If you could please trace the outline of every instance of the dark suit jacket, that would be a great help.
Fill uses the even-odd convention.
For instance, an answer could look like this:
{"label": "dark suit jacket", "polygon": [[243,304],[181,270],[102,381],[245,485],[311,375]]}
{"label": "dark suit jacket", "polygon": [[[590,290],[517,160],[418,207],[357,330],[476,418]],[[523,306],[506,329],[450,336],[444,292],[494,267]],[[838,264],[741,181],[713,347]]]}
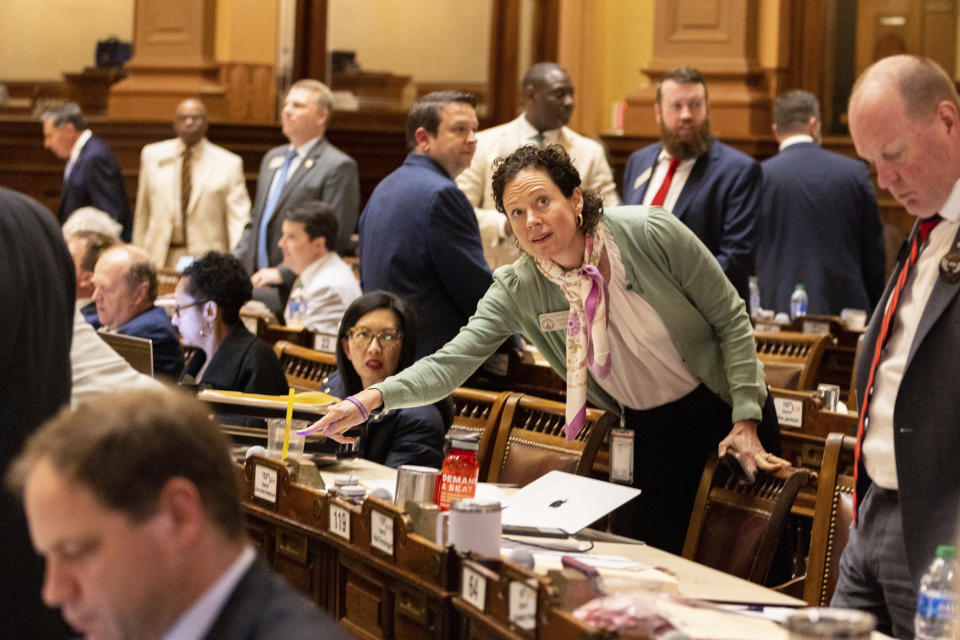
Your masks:
{"label": "dark suit jacket", "polygon": [[[239,319],[218,347],[200,382],[200,387],[249,393],[272,395],[282,395],[287,393],[289,388],[282,365],[270,346],[258,339],[245,328]],[[206,354],[198,348],[185,367],[181,380],[188,378],[192,380],[200,370],[207,358]]]}
{"label": "dark suit jacket", "polygon": [[[957,461],[957,453],[960,449],[960,396],[954,385],[960,347],[960,281],[949,283],[941,276],[937,280],[919,322],[896,397],[894,413],[894,440],[901,510],[906,550],[915,586],[935,553],[937,545],[951,543],[956,539],[960,496],[960,465]],[[893,289],[906,251],[901,251],[901,259],[896,266],[866,330],[857,369],[857,394],[862,405],[873,350],[880,327],[884,309]],[[859,469],[857,491],[862,501],[870,481],[862,464]],[[870,526],[869,522],[861,521],[858,526]],[[959,231],[953,245],[960,241]]]}
{"label": "dark suit jacket", "polygon": [[[338,239],[338,250],[349,245],[349,238],[355,229],[359,205],[359,180],[355,161],[328,142],[325,138],[321,138],[287,181],[280,195],[276,208],[267,228],[267,249],[271,267],[282,264],[282,252],[277,245],[282,233],[282,214],[293,206],[309,200],[322,200],[331,206],[337,214],[339,224]],[[290,149],[290,144],[272,148],[262,159],[250,221],[233,252],[251,275],[257,270],[257,244],[261,220],[275,173],[279,171],[284,157]],[[288,269],[283,269],[288,280],[291,284],[296,277]]]}
{"label": "dark suit jacket", "polygon": [[847,307],[872,311],[883,290],[885,263],[882,225],[868,171],[864,163],[823,149],[812,143],[799,143],[787,147],[777,155],[761,163],[763,178],[756,258],[756,268],[762,307],[788,313],[790,297],[797,283],[804,284],[808,297],[808,313],[838,315]]}
{"label": "dark suit jacket", "polygon": [[232,593],[206,636],[204,640],[347,640],[350,636],[326,613],[295,592],[292,587],[257,559],[244,575]]}
{"label": "dark suit jacket", "polygon": [[122,225],[122,239],[127,242],[131,241],[132,225],[132,216],[123,179],[119,165],[109,146],[101,140],[92,136],[82,148],[67,179],[63,184],[58,215],[61,225],[77,209],[88,205],[104,211]]}
{"label": "dark suit jacket", "polygon": [[[75,279],[73,263],[54,215],[37,201],[25,195],[0,187],[0,303],[4,311],[0,316],[0,351],[4,364],[0,371],[0,476],[6,475],[7,466],[21,449],[26,438],[70,400],[71,378],[70,350],[73,326]],[[43,564],[32,548],[22,505],[11,493],[0,489],[0,529],[3,541],[0,545],[0,614],[3,620],[2,637],[46,639],[67,637],[67,628],[56,613],[43,606],[41,599]]]}
{"label": "dark suit jacket", "polygon": [[117,333],[150,339],[152,342],[154,374],[161,374],[174,379],[178,379],[184,366],[184,354],[179,335],[162,307],[154,306],[150,309],[131,319],[117,329]]}
{"label": "dark suit jacket", "polygon": [[[748,156],[712,138],[709,151],[697,159],[672,212],[689,227],[714,255],[742,298],[748,298],[748,277],[754,258],[756,221],[759,208],[761,174],[759,164]],[[641,204],[663,143],[656,143],[632,153],[625,168],[623,201],[625,205]]]}
{"label": "dark suit jacket", "polygon": [[377,185],[360,218],[360,270],[362,291],[388,290],[404,298],[414,306],[419,322],[417,358],[433,353],[453,337],[476,310],[477,303],[492,283],[492,275],[483,254],[479,228],[472,206],[443,168],[426,155],[411,152],[401,166]]}

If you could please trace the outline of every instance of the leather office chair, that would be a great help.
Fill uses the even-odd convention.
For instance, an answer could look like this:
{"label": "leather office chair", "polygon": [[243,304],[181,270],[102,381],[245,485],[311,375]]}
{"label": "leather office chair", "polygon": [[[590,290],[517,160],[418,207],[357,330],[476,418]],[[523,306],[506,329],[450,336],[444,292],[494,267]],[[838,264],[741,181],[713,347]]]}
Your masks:
{"label": "leather office chair", "polygon": [[598,449],[610,427],[616,423],[617,417],[598,409],[587,408],[585,425],[575,440],[567,443],[563,430],[565,419],[565,403],[522,394],[512,394],[507,398],[499,424],[487,479],[489,482],[512,483],[522,487],[550,471],[559,470],[580,475],[589,475]]}
{"label": "leather office chair", "polygon": [[497,392],[463,387],[459,387],[452,394],[453,408],[453,421],[448,433],[477,433],[480,437],[477,455],[480,478],[487,478],[492,451],[495,441],[495,433],[506,401],[511,393],[507,391]]}
{"label": "leather office chair", "polygon": [[803,599],[811,606],[828,606],[837,582],[840,556],[848,541],[850,526],[852,522],[852,498],[854,486],[852,468],[856,437],[832,432],[827,437],[820,474],[803,593]]}
{"label": "leather office chair", "polygon": [[741,485],[738,477],[727,466],[718,463],[717,453],[713,453],[706,463],[692,513],[682,556],[708,566],[760,584],[764,584],[785,527],[785,519],[799,490],[809,479],[809,470],[790,468],[771,473],[758,471],[755,483],[751,485]]}
{"label": "leather office chair", "polygon": [[337,368],[336,359],[334,354],[323,352],[297,345],[287,341],[279,341],[274,346],[274,350],[283,367],[288,383],[298,391],[322,391],[322,380]]}

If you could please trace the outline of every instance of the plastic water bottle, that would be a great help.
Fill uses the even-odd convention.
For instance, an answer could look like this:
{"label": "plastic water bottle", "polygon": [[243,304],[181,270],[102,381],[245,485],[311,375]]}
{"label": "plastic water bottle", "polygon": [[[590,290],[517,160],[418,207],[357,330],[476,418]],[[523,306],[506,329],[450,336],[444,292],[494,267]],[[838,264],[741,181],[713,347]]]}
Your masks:
{"label": "plastic water bottle", "polygon": [[954,619],[956,612],[957,592],[955,579],[957,575],[955,558],[956,554],[955,546],[941,544],[937,549],[935,558],[921,579],[914,623],[915,640],[943,640],[955,638],[958,627]]}
{"label": "plastic water bottle", "polygon": [[303,329],[306,313],[306,302],[302,283],[298,283],[295,289],[289,298],[285,316],[286,325],[290,328],[298,330]]}
{"label": "plastic water bottle", "polygon": [[756,276],[750,276],[749,281],[749,301],[751,318],[757,319],[760,315],[760,293]]}
{"label": "plastic water bottle", "polygon": [[795,289],[790,299],[790,313],[791,319],[801,316],[805,316],[807,312],[808,298],[803,284],[796,284]]}

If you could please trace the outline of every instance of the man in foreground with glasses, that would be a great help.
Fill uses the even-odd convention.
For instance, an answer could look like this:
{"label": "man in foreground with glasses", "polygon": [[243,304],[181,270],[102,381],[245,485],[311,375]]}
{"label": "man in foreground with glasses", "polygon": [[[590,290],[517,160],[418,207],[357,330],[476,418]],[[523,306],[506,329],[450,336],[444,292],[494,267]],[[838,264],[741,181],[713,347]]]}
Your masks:
{"label": "man in foreground with glasses", "polygon": [[157,295],[157,273],[146,252],[142,249],[133,245],[121,245],[105,251],[96,264],[92,280],[94,287],[92,298],[96,305],[100,323],[108,331],[152,340],[153,364],[154,371],[177,380],[184,366],[184,355],[179,337],[164,309],[154,305]]}
{"label": "man in foreground with glasses", "polygon": [[176,267],[179,259],[185,256],[197,257],[209,251],[227,252],[237,244],[250,217],[251,203],[246,186],[241,157],[209,142],[206,137],[208,123],[205,106],[197,99],[186,99],[176,107],[173,122],[176,138],[146,145],[142,150],[133,234],[134,243],[144,248],[157,267]]}

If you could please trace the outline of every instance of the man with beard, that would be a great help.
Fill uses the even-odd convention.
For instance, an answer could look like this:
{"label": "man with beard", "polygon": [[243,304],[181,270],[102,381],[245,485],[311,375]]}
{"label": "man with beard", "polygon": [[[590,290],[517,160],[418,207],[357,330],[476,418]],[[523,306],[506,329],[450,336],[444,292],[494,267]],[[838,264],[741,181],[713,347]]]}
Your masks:
{"label": "man with beard", "polygon": [[624,205],[640,204],[661,206],[671,211],[690,228],[711,251],[742,298],[748,299],[748,271],[753,261],[756,221],[759,204],[761,173],[760,165],[748,156],[712,138],[709,131],[709,105],[706,85],[702,74],[697,69],[682,67],[666,73],[657,89],[654,113],[661,130],[662,142],[634,152],[629,158],[624,175]]}
{"label": "man with beard", "polygon": [[524,101],[524,112],[512,121],[477,133],[476,150],[471,165],[456,177],[457,184],[474,207],[483,242],[484,255],[492,269],[512,263],[520,254],[512,238],[513,233],[507,219],[495,209],[492,186],[493,164],[497,158],[508,155],[521,145],[533,144],[543,148],[552,144],[560,144],[571,158],[581,177],[583,190],[599,191],[605,206],[619,205],[619,198],[604,148],[599,142],[581,135],[567,127],[574,108],[574,87],[565,69],[552,61],[533,64],[524,75],[521,88]]}

